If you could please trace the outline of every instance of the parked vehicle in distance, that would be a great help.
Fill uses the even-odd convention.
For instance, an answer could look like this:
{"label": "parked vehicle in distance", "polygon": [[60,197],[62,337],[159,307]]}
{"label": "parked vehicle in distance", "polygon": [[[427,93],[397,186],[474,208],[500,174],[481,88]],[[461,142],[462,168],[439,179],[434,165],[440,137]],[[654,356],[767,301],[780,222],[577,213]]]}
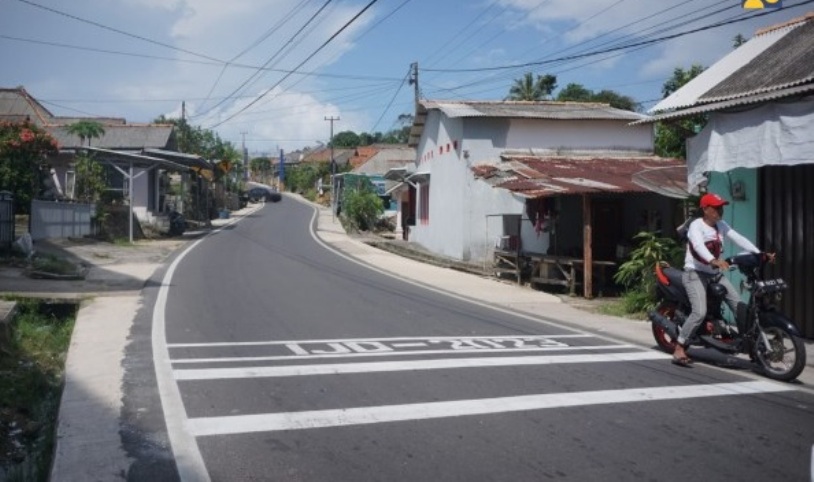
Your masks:
{"label": "parked vehicle in distance", "polygon": [[282,196],[277,190],[263,187],[253,187],[247,192],[248,200],[251,202],[256,203],[261,201],[270,202],[278,202],[282,200]]}

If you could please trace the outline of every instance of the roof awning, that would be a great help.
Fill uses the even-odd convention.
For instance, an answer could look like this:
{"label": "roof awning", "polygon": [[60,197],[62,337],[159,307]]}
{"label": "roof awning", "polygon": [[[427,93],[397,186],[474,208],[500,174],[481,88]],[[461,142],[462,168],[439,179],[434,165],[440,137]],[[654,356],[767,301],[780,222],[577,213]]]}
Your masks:
{"label": "roof awning", "polygon": [[160,167],[165,169],[179,172],[188,171],[189,167],[164,159],[144,155],[126,151],[119,151],[87,146],[85,147],[77,148],[77,151],[87,151],[91,153],[99,154],[105,162],[120,166],[127,167],[147,168]]}
{"label": "roof awning", "polygon": [[690,196],[687,183],[687,166],[678,166],[662,167],[647,169],[633,174],[632,181],[636,184],[650,191],[669,197],[679,199],[685,199]]}
{"label": "roof awning", "polygon": [[152,157],[156,157],[171,161],[191,168],[206,169],[213,169],[213,166],[203,158],[197,155],[159,149],[148,148],[143,150],[144,154]]}
{"label": "roof awning", "polygon": [[429,171],[424,171],[422,172],[416,172],[411,174],[405,178],[406,181],[415,183],[416,182],[420,183],[429,181],[431,175]]}
{"label": "roof awning", "polygon": [[403,167],[391,168],[383,175],[384,179],[392,181],[402,181],[410,174],[406,166]]}
{"label": "roof awning", "polygon": [[508,190],[515,194],[528,198],[538,198],[555,196],[585,194],[612,194],[649,192],[652,190],[634,181],[634,175],[643,171],[666,167],[682,167],[686,170],[684,161],[676,159],[667,159],[654,156],[630,157],[615,157],[611,156],[593,157],[529,156],[503,156],[503,161],[497,165],[487,164],[472,167],[475,177],[483,180],[494,187]]}

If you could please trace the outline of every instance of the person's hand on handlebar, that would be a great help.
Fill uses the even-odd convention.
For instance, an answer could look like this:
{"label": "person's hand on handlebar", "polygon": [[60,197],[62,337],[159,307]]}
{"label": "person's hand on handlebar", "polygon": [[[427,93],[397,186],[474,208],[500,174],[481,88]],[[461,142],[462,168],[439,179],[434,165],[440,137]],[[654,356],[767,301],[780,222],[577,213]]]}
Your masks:
{"label": "person's hand on handlebar", "polygon": [[722,271],[727,271],[730,267],[729,263],[722,259],[715,259],[710,262],[710,266],[711,265],[718,268]]}
{"label": "person's hand on handlebar", "polygon": [[774,264],[776,259],[776,253],[772,252],[764,252],[763,254],[765,261],[771,264]]}

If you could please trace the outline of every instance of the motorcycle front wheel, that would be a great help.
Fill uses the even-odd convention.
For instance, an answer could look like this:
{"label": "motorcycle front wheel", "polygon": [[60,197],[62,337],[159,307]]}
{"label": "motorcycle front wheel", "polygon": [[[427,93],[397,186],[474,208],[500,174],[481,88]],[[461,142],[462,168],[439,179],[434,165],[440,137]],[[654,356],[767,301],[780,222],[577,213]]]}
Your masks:
{"label": "motorcycle front wheel", "polygon": [[[765,338],[759,336],[755,345],[755,356],[764,375],[772,379],[782,381],[790,381],[796,379],[805,367],[806,361],[806,348],[801,338],[780,327],[773,326],[762,329]],[[768,347],[765,341],[768,340]]]}
{"label": "motorcycle front wheel", "polygon": [[[676,340],[668,334],[666,330],[656,323],[651,323],[651,329],[657,345],[664,351],[670,354],[674,352],[676,345]],[[659,305],[656,309],[658,313],[666,318],[671,322],[675,323],[674,318],[675,318],[676,308],[675,304],[664,300]],[[676,330],[681,329],[677,325]]]}

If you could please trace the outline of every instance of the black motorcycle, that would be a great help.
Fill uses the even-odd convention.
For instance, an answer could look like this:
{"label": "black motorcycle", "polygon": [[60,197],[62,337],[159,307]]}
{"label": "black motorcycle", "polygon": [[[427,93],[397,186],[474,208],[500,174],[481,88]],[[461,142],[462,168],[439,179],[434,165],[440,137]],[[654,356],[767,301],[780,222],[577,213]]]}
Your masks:
{"label": "black motorcycle", "polygon": [[[719,283],[723,273],[712,276],[707,283],[707,314],[688,343],[692,346],[711,348],[728,355],[747,354],[759,372],[772,379],[783,381],[791,381],[798,377],[806,364],[806,349],[799,330],[793,321],[777,310],[776,305],[788,285],[781,279],[763,279],[763,268],[769,258],[763,254],[749,254],[732,256],[726,260],[733,268],[737,267],[746,277],[745,286],[749,292],[748,302],[739,304],[735,325],[724,320],[722,311],[726,288]],[[662,263],[656,265],[657,288],[660,301],[656,309],[648,314],[652,324],[652,332],[660,348],[669,353],[673,353],[680,328],[692,310],[682,280],[682,271]]]}

